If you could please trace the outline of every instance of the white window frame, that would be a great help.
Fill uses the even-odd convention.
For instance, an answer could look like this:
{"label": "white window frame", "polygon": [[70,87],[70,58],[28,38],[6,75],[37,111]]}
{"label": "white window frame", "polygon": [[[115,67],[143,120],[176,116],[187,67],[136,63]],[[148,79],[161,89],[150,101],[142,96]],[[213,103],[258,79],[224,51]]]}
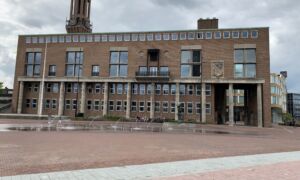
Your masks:
{"label": "white window frame", "polygon": [[[169,102],[167,101],[163,101],[162,104],[162,109],[163,113],[169,113]],[[167,106],[164,105],[168,104],[167,105]],[[165,112],[165,110],[166,110],[166,111]]]}
{"label": "white window frame", "polygon": [[[187,114],[192,114],[195,112],[193,110],[194,106],[193,102],[187,102]],[[191,104],[191,108],[190,106]],[[191,109],[191,113],[190,111]]]}
{"label": "white window frame", "polygon": [[[139,112],[145,112],[145,101],[139,101]],[[143,105],[140,104],[143,103]],[[143,108],[143,110],[140,109]]]}

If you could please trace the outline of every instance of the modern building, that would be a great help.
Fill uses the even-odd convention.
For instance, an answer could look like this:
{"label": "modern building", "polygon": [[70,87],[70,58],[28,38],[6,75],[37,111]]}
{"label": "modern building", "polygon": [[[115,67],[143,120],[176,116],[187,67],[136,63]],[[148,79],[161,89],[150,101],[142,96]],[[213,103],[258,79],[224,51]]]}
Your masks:
{"label": "modern building", "polygon": [[[92,33],[90,18],[90,1],[71,0],[70,20],[66,24],[67,34],[54,34],[48,35],[36,34],[19,36],[15,77],[13,103],[13,111],[17,113],[36,114],[40,115],[47,114],[73,116],[81,112],[86,117],[111,115],[129,118],[142,117],[153,119],[158,118],[201,122],[206,123],[234,124],[235,115],[234,96],[234,90],[241,90],[245,92],[244,105],[244,114],[240,120],[247,125],[263,127],[271,125],[269,34],[269,28],[262,27],[222,29],[218,28],[218,19],[199,19],[197,29],[189,30],[181,30],[142,32]],[[228,93],[228,106],[226,102],[226,92]]]}
{"label": "modern building", "polygon": [[283,122],[283,114],[287,113],[287,92],[286,79],[287,77],[285,72],[283,72],[279,74],[273,73],[272,72],[270,77],[271,81],[271,105],[272,119],[272,123],[278,124]]}
{"label": "modern building", "polygon": [[295,120],[300,120],[300,94],[292,93],[288,93],[287,98],[288,112],[292,115]]}

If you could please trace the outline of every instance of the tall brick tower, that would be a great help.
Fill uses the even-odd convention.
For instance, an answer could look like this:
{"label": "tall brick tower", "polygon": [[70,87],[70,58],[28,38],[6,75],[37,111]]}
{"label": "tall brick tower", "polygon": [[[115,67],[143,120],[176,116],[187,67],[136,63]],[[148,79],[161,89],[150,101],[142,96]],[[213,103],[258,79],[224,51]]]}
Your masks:
{"label": "tall brick tower", "polygon": [[66,29],[68,33],[91,33],[92,31],[92,26],[90,22],[90,16],[91,4],[91,0],[71,0],[70,13],[70,18],[71,19],[67,20]]}

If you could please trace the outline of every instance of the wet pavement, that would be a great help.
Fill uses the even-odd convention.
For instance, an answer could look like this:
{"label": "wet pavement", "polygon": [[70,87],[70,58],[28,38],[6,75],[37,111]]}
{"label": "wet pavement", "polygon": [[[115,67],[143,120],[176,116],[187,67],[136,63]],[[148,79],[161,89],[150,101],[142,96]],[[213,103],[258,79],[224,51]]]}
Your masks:
{"label": "wet pavement", "polygon": [[[81,122],[65,121],[58,125],[57,122],[50,124],[46,121],[16,120],[0,120],[0,177],[5,176],[75,170],[126,166],[179,161],[235,156],[295,151],[300,151],[300,128],[282,127],[269,128],[241,127],[238,126],[234,127],[210,125],[180,124],[162,124],[110,122]],[[158,129],[160,130],[154,131],[148,129]]]}

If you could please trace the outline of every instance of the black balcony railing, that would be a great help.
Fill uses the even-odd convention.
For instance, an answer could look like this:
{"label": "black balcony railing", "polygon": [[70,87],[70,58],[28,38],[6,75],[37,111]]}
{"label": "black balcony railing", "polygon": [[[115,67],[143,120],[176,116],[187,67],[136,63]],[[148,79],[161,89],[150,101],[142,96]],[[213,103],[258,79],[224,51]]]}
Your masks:
{"label": "black balcony railing", "polygon": [[49,71],[48,76],[53,76],[51,77],[56,76],[56,72],[50,72]]}
{"label": "black balcony railing", "polygon": [[161,71],[163,72],[157,71],[139,71],[137,72],[136,73],[136,78],[140,80],[155,80],[153,81],[160,80],[165,81],[169,80],[170,74],[170,72],[168,71]]}
{"label": "black balcony railing", "polygon": [[93,72],[92,71],[91,76],[96,77],[97,77],[101,74],[98,72]]}

